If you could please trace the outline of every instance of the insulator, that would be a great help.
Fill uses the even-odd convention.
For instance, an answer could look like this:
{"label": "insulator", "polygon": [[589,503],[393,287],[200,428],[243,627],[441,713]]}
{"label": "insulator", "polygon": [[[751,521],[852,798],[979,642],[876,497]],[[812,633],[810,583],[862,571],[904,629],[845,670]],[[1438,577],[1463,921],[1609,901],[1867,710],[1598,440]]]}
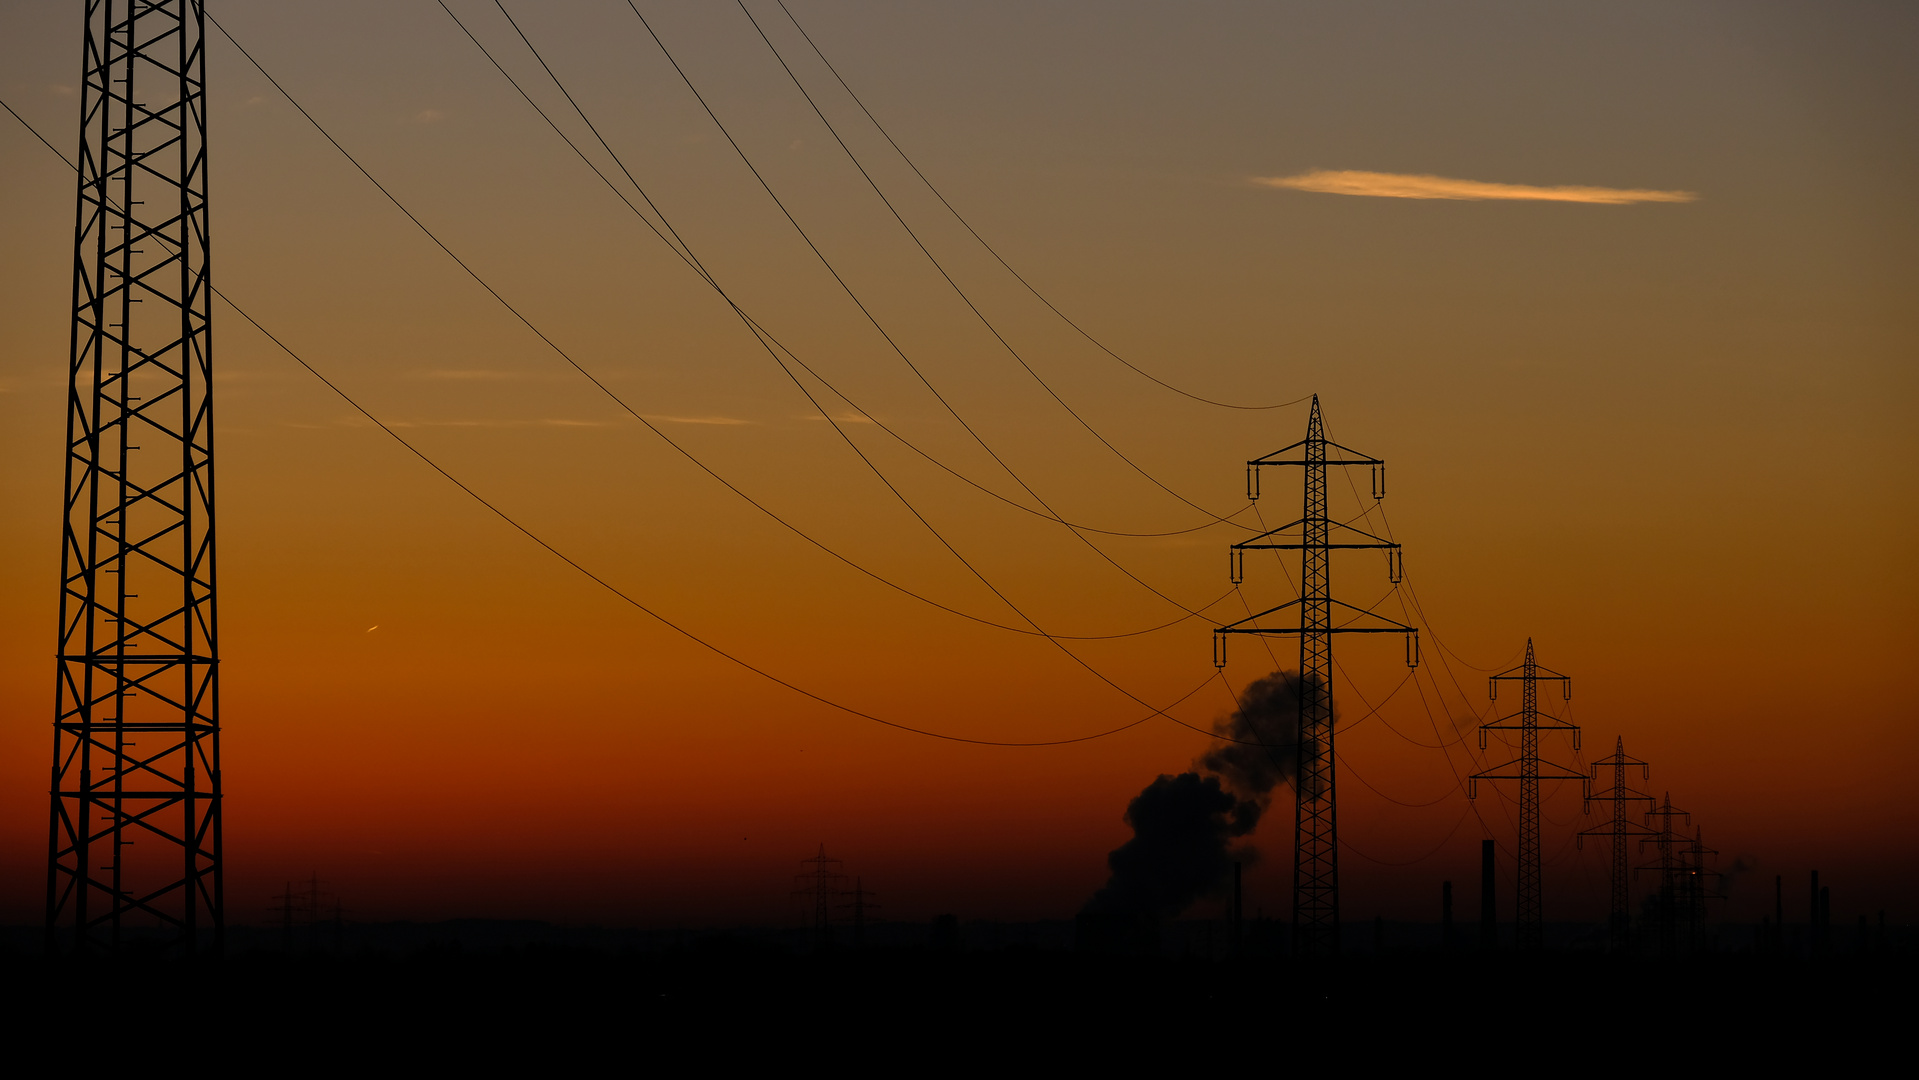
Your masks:
{"label": "insulator", "polygon": [[1257,466],[1248,464],[1247,469],[1247,497],[1249,501],[1256,501],[1260,496],[1260,481],[1259,470]]}
{"label": "insulator", "polygon": [[1214,654],[1213,658],[1216,669],[1223,668],[1226,664],[1226,635],[1217,632],[1214,636]]}
{"label": "insulator", "polygon": [[1416,630],[1407,636],[1407,664],[1409,668],[1417,668],[1420,659],[1419,638]]}
{"label": "insulator", "polygon": [[1468,777],[1468,792],[1469,800],[1476,799],[1477,793],[1477,777]]}
{"label": "insulator", "polygon": [[1398,584],[1403,580],[1403,549],[1395,547],[1388,550],[1389,583]]}
{"label": "insulator", "polygon": [[1569,678],[1562,680],[1562,689],[1563,699],[1569,701],[1571,694],[1570,692],[1571,682]]}
{"label": "insulator", "polygon": [[1382,500],[1386,492],[1384,462],[1374,464],[1371,469],[1372,489],[1373,498],[1377,501]]}
{"label": "insulator", "polygon": [[1243,562],[1244,550],[1236,547],[1229,550],[1229,574],[1231,583],[1236,585],[1242,583],[1244,579],[1243,570]]}

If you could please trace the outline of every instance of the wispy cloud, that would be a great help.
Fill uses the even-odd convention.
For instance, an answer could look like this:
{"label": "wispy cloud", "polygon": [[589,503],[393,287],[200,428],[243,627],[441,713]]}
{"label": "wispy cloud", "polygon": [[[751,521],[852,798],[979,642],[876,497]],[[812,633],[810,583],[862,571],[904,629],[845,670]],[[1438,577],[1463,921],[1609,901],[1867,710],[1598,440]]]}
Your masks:
{"label": "wispy cloud", "polygon": [[719,416],[697,417],[688,417],[657,415],[645,415],[644,419],[651,421],[669,423],[724,426],[750,425],[757,422],[751,420]]}
{"label": "wispy cloud", "polygon": [[426,421],[390,421],[387,426],[395,428],[507,428],[552,427],[579,428],[612,426],[609,422],[570,419],[549,418],[545,419],[473,419]]}
{"label": "wispy cloud", "polygon": [[450,369],[420,371],[414,377],[422,379],[438,380],[485,381],[498,381],[518,378],[517,373],[505,371],[477,369],[466,370]]}
{"label": "wispy cloud", "polygon": [[[866,415],[855,413],[849,413],[830,417],[831,421],[838,423],[874,423],[873,419]],[[824,421],[830,418],[818,413],[804,415],[804,419]]]}
{"label": "wispy cloud", "polygon": [[1697,194],[1686,191],[1614,188],[1591,186],[1537,186],[1479,181],[1420,174],[1400,174],[1347,170],[1315,170],[1289,177],[1253,178],[1257,185],[1321,193],[1410,199],[1543,201],[1618,205],[1645,202],[1683,203],[1697,200]]}

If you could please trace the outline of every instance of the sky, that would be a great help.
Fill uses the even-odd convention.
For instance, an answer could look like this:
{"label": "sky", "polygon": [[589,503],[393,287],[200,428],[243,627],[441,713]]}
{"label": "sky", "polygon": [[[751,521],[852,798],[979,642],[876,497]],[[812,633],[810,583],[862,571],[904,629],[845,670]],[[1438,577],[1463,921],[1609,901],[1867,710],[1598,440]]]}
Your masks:
{"label": "sky", "polygon": [[[736,3],[637,2],[680,71],[621,0],[505,5],[619,160],[727,293],[806,365],[788,370],[554,132],[435,1],[286,5],[218,0],[210,12],[410,212],[558,347],[542,343],[362,175],[217,32],[208,60],[215,283],[274,336],[477,494],[684,635],[542,549],[434,472],[223,304],[214,311],[229,919],[262,922],[284,880],[316,873],[355,918],[523,917],[652,927],[788,921],[793,875],[822,842],[898,918],[1068,918],[1101,883],[1131,796],[1206,752],[1208,729],[1250,681],[1297,662],[1296,645],[1235,640],[1222,680],[1211,665],[1211,626],[1289,599],[1299,566],[1255,559],[1237,596],[1227,578],[1227,544],[1298,515],[1298,477],[1271,471],[1248,508],[1243,463],[1300,439],[1314,393],[1334,440],[1390,463],[1383,519],[1406,549],[1407,585],[1395,592],[1374,555],[1336,556],[1335,595],[1418,615],[1424,661],[1411,677],[1396,642],[1353,635],[1338,641],[1344,916],[1435,919],[1444,878],[1475,898],[1479,840],[1513,849],[1514,794],[1460,782],[1504,758],[1470,733],[1490,712],[1484,676],[1516,663],[1528,639],[1575,690],[1551,708],[1584,732],[1544,753],[1576,768],[1625,742],[1735,876],[1725,916],[1756,920],[1785,874],[1790,914],[1810,868],[1833,888],[1834,919],[1919,917],[1919,805],[1906,788],[1917,755],[1914,376],[1919,288],[1919,14],[1897,3],[789,3],[792,13],[912,164],[895,152],[773,3],[745,5],[846,142],[843,150]],[[0,133],[0,697],[0,920],[32,923],[42,898],[74,174],[9,116]],[[78,4],[0,4],[0,97],[70,157],[77,142]],[[1606,864],[1572,784],[1546,800],[1546,918],[1601,918]],[[626,180],[493,3],[447,5],[608,176]],[[1289,813],[1257,831],[1246,907],[1283,915],[1289,902]],[[1101,738],[1031,749],[972,745],[891,728],[795,693],[686,635],[822,698],[930,733],[1003,742]],[[1333,480],[1336,516],[1369,508],[1360,474]]]}

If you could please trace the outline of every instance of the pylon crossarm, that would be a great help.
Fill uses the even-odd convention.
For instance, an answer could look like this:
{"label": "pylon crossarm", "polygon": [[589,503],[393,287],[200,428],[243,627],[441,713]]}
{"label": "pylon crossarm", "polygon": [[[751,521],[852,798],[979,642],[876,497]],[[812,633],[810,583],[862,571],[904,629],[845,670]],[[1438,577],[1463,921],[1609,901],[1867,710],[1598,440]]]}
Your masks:
{"label": "pylon crossarm", "polygon": [[[1374,619],[1387,625],[1374,627],[1356,627],[1349,624],[1313,630],[1317,633],[1416,633],[1418,628],[1395,621],[1371,611],[1336,600],[1323,601],[1333,607],[1344,608],[1359,617]],[[1302,603],[1298,598],[1223,627],[1216,628],[1215,633],[1240,633],[1280,635],[1301,633],[1301,628],[1266,628],[1247,625],[1267,616]]]}
{"label": "pylon crossarm", "polygon": [[1268,466],[1290,466],[1323,465],[1327,467],[1362,465],[1384,465],[1383,459],[1373,458],[1325,439],[1323,445],[1354,455],[1352,459],[1336,460],[1329,458],[1323,461],[1312,461],[1296,459],[1281,459],[1278,455],[1283,455],[1306,445],[1308,440],[1302,440],[1258,459],[1249,460],[1246,465],[1255,467]]}
{"label": "pylon crossarm", "polygon": [[[1278,527],[1231,545],[1235,550],[1302,550],[1305,545],[1303,541],[1299,543],[1262,543],[1266,538],[1276,536],[1307,524],[1303,519]],[[1327,525],[1329,532],[1340,530],[1366,537],[1371,543],[1354,543],[1328,542],[1320,546],[1330,549],[1400,549],[1402,545],[1346,524],[1328,521]]]}
{"label": "pylon crossarm", "polygon": [[[1493,681],[1524,681],[1527,677],[1524,664],[1488,677]],[[1533,676],[1535,681],[1570,681],[1570,676],[1563,675],[1549,671],[1542,666],[1535,667],[1537,674]]]}
{"label": "pylon crossarm", "polygon": [[1621,828],[1609,823],[1606,827],[1580,831],[1577,836],[1609,837],[1622,836],[1630,837],[1635,836],[1650,837],[1659,835],[1659,831],[1628,823]]}
{"label": "pylon crossarm", "polygon": [[1254,614],[1237,622],[1215,629],[1215,633],[1297,633],[1298,629],[1282,630],[1267,629],[1247,626],[1265,617],[1300,604],[1302,600],[1296,599]]}
{"label": "pylon crossarm", "polygon": [[1580,730],[1579,726],[1548,716],[1540,716],[1531,726],[1520,723],[1508,723],[1508,721],[1523,721],[1526,713],[1520,712],[1501,717],[1494,721],[1480,726],[1483,730],[1519,730],[1527,725],[1539,731]]}
{"label": "pylon crossarm", "polygon": [[[1578,780],[1583,782],[1588,779],[1584,773],[1548,761],[1539,761],[1538,766],[1541,771],[1536,778],[1543,780]],[[1472,774],[1468,779],[1477,780],[1521,780],[1532,778],[1519,773],[1505,773],[1500,770],[1523,768],[1520,760],[1516,759],[1484,772]],[[1558,772],[1550,772],[1546,770],[1558,770]]]}

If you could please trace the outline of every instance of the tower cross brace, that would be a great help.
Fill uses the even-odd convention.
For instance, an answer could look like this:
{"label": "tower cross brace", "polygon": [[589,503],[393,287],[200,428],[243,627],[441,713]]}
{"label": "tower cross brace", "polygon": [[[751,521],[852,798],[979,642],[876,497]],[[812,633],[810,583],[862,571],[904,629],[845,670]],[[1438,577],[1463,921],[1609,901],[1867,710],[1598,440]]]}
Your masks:
{"label": "tower cross brace", "polygon": [[[1332,638],[1339,633],[1397,633],[1405,635],[1408,666],[1418,664],[1418,630],[1334,599],[1331,584],[1331,552],[1340,549],[1380,549],[1386,554],[1389,581],[1399,583],[1403,570],[1401,545],[1329,519],[1327,507],[1327,466],[1369,466],[1374,500],[1385,495],[1384,462],[1327,440],[1317,395],[1313,396],[1305,439],[1247,463],[1248,498],[1259,498],[1261,469],[1268,466],[1300,466],[1304,470],[1302,518],[1231,546],[1229,554],[1230,579],[1237,585],[1244,580],[1244,553],[1250,550],[1301,551],[1300,597],[1214,630],[1214,662],[1223,668],[1229,635],[1298,636],[1300,649],[1293,902],[1293,942],[1296,955],[1323,956],[1337,952],[1339,928],[1337,811],[1332,688]],[[1296,608],[1297,625],[1276,628],[1261,621]]]}

